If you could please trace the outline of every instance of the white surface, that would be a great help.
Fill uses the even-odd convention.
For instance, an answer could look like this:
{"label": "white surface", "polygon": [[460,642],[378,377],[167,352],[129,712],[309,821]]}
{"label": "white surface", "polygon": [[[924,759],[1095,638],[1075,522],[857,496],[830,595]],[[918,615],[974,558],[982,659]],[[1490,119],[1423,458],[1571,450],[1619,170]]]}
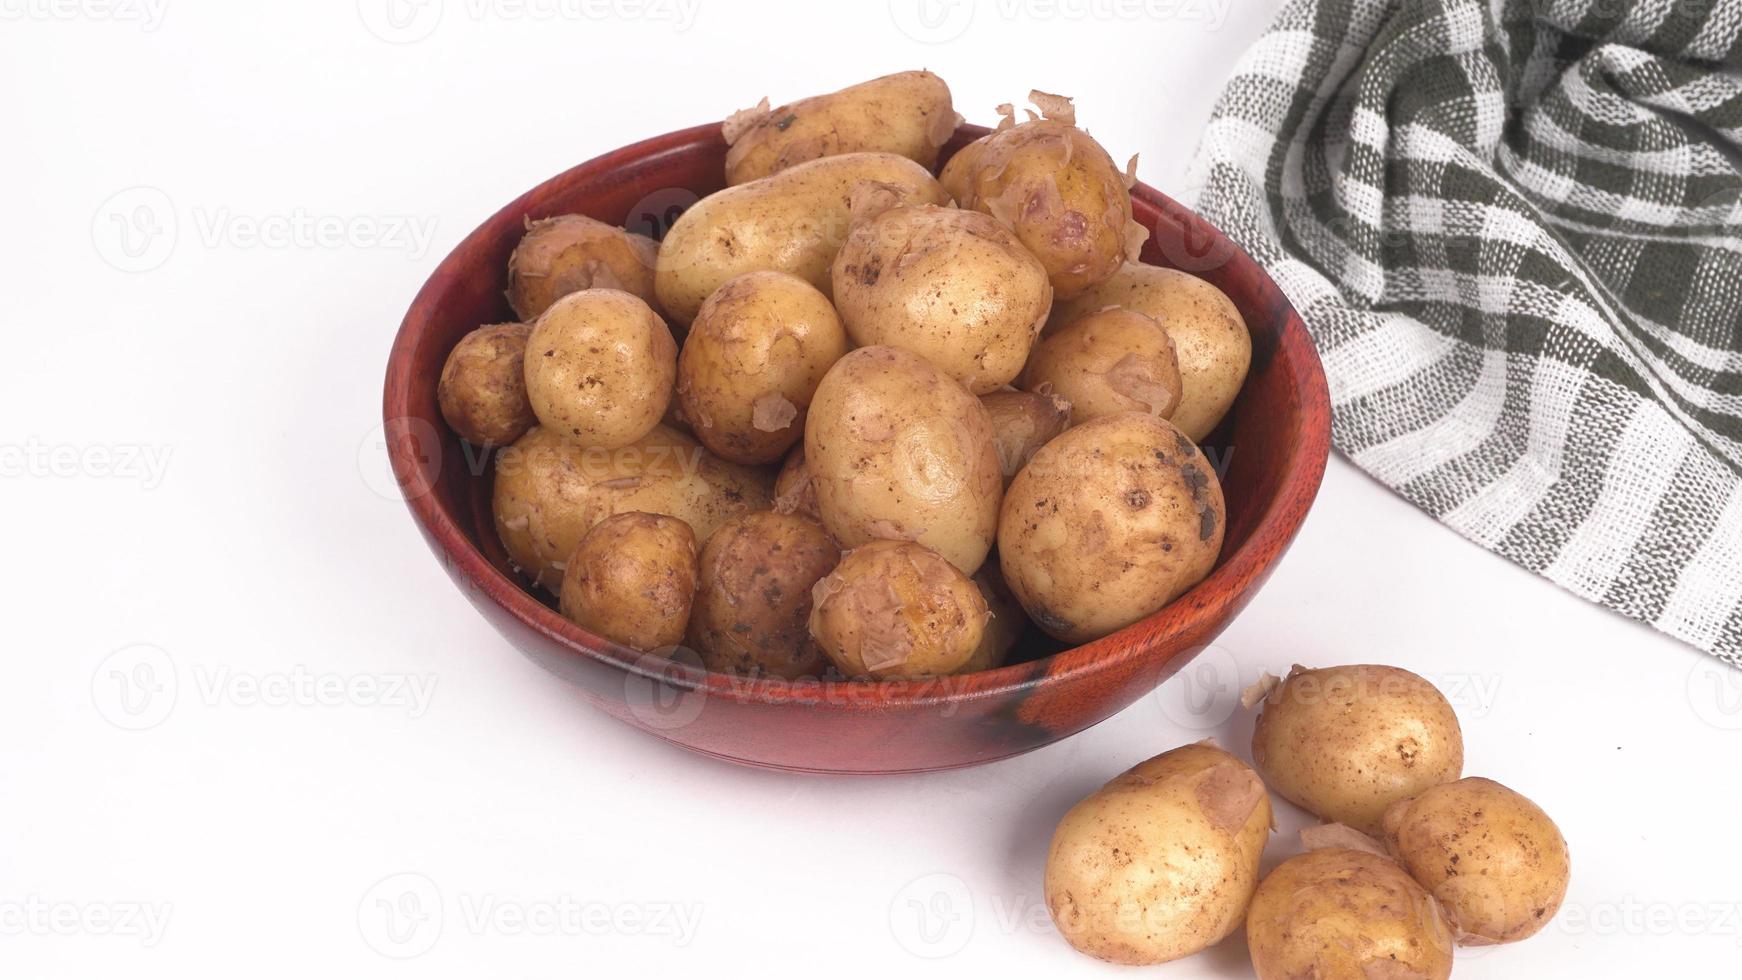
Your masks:
{"label": "white surface", "polygon": [[[1266,23],[1275,1],[1193,0],[1171,17],[1049,16],[1041,3],[936,7],[973,16],[959,37],[923,45],[897,29],[918,5],[703,2],[687,31],[656,20],[539,18],[506,1],[451,0],[427,37],[396,45],[372,35],[353,0],[297,4],[122,0],[120,10],[163,14],[151,30],[94,0],[0,2],[0,73],[7,99],[0,385],[11,636],[0,708],[0,958],[7,977],[368,976],[684,976],[718,965],[767,977],[928,975],[1113,976],[1053,935],[1038,896],[1050,826],[1071,802],[1140,758],[1213,733],[1243,747],[1248,725],[1231,701],[1241,683],[1294,662],[1395,662],[1439,679],[1463,712],[1470,771],[1519,787],[1557,817],[1571,843],[1576,875],[1566,909],[1539,939],[1460,959],[1459,977],[1728,975],[1742,956],[1742,864],[1733,838],[1742,681],[1695,652],[1581,602],[1461,541],[1337,460],[1307,528],[1267,589],[1190,675],[1096,729],[1017,761],[917,778],[838,780],[750,772],[683,753],[608,720],[502,642],[451,586],[390,493],[376,431],[382,363],[403,309],[437,259],[497,206],[554,172],[621,144],[722,115],[763,95],[797,96],[920,64],[946,75],[971,119],[1035,86],[1078,96],[1086,123],[1120,156],[1141,149],[1145,180],[1174,188],[1229,61]],[[1239,939],[1155,976],[1248,976]],[[113,221],[143,213],[167,231],[129,257]],[[258,237],[315,218],[337,229],[323,239]],[[405,892],[419,897],[424,918],[386,919]]]}

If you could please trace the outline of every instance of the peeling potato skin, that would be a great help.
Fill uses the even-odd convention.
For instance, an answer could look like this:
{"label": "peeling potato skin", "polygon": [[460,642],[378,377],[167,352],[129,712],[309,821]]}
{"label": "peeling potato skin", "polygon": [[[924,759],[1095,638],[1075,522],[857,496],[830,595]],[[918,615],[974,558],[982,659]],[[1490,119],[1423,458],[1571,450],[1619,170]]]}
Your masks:
{"label": "peeling potato skin", "polygon": [[1226,938],[1242,924],[1259,879],[1261,856],[1271,829],[1272,807],[1257,774],[1237,758],[1207,743],[1174,749],[1134,767],[1076,805],[1060,823],[1051,841],[1044,874],[1047,907],[1062,936],[1077,950],[1098,958],[1127,965],[1157,964],[1192,955]]}
{"label": "peeling potato skin", "polygon": [[1029,391],[1056,394],[1070,403],[1073,423],[1124,412],[1146,412],[1169,420],[1180,401],[1182,385],[1173,342],[1163,326],[1144,314],[1112,306],[1086,314],[1041,341],[1024,371],[1020,387]]}
{"label": "peeling potato skin", "polygon": [[670,402],[676,379],[677,346],[667,325],[644,301],[619,289],[589,289],[562,297],[537,320],[527,341],[525,379],[529,401],[542,426],[584,446],[614,449],[634,443],[659,424]]}
{"label": "peeling potato skin", "polygon": [[969,576],[981,566],[996,536],[1003,483],[991,423],[981,403],[947,375],[917,355],[894,347],[863,347],[841,358],[825,377],[812,404],[805,435],[805,457],[824,526],[843,547],[854,548],[880,538],[915,540],[933,549]]}
{"label": "peeling potato skin", "polygon": [[723,127],[730,146],[725,164],[727,185],[736,185],[766,177],[810,160],[853,152],[883,152],[901,155],[929,169],[935,165],[940,149],[961,122],[953,109],[950,90],[943,80],[929,71],[907,71],[877,78],[824,95],[806,98],[768,111],[765,106],[736,115]]}
{"label": "peeling potato skin", "polygon": [[1426,680],[1403,669],[1376,665],[1351,665],[1309,670],[1297,667],[1264,701],[1255,726],[1252,745],[1253,760],[1273,791],[1327,822],[1344,824],[1371,835],[1379,833],[1382,814],[1390,804],[1462,775],[1463,742],[1457,716],[1442,694]]}
{"label": "peeling potato skin", "polygon": [[654,274],[658,245],[654,240],[582,215],[569,214],[527,223],[525,235],[509,258],[507,298],[518,316],[528,323],[538,318],[557,300],[570,293],[593,288],[615,288],[629,292],[650,305],[655,305]]}
{"label": "peeling potato skin", "polygon": [[1252,963],[1259,980],[1444,980],[1452,973],[1453,947],[1449,926],[1434,900],[1400,867],[1388,859],[1362,850],[1330,848],[1308,852],[1281,863],[1259,886],[1247,914],[1246,931]]}
{"label": "peeling potato skin", "polygon": [[1225,529],[1225,504],[1216,474],[1196,446],[1168,422],[1144,413],[1103,416],[1071,429],[1042,448],[1012,482],[1002,504],[997,547],[1005,579],[1037,626],[1059,640],[1079,645],[1125,627],[1164,607],[1208,575],[1219,554]]}
{"label": "peeling potato skin", "polygon": [[524,354],[531,327],[523,323],[484,326],[466,335],[448,355],[438,383],[438,401],[445,421],[461,438],[477,446],[496,447],[511,444],[538,422],[527,397],[523,368]]}
{"label": "peeling potato skin", "polygon": [[1006,223],[1047,269],[1058,301],[1073,299],[1090,286],[1113,275],[1127,257],[1136,258],[1127,242],[1138,233],[1123,175],[1104,148],[1082,130],[1057,119],[1038,119],[995,131],[958,152],[943,169],[939,181],[961,207],[986,213]]}
{"label": "peeling potato skin", "polygon": [[863,181],[890,184],[901,203],[945,204],[949,199],[926,168],[902,156],[883,153],[852,153],[810,161],[762,179],[730,187],[702,199],[683,213],[660,244],[654,284],[661,308],[677,324],[688,327],[707,297],[729,280],[748,271],[771,270],[790,272],[831,296],[830,270],[850,225],[852,190]]}
{"label": "peeling potato skin", "polygon": [[982,395],[981,401],[991,419],[996,435],[998,452],[1006,486],[1041,447],[1064,432],[1070,424],[1070,404],[1059,396],[1022,391],[1008,390]]}
{"label": "peeling potato skin", "polygon": [[559,604],[562,615],[589,631],[645,654],[675,646],[682,641],[696,589],[697,563],[694,535],[687,523],[674,517],[631,511],[605,519],[588,531],[577,545],[562,584]]}
{"label": "peeling potato skin", "polygon": [[1224,417],[1239,394],[1250,367],[1252,351],[1250,333],[1242,315],[1229,297],[1213,284],[1185,272],[1128,262],[1112,278],[1091,287],[1070,302],[1055,305],[1045,337],[1077,318],[1108,306],[1119,306],[1151,316],[1164,326],[1173,342],[1182,383],[1181,399],[1170,420],[1196,442],[1202,442]]}
{"label": "peeling potato skin", "polygon": [[[837,313],[823,294],[804,280],[782,272],[764,271],[744,274],[725,283],[706,300],[692,325],[678,359],[676,391],[680,413],[704,445],[724,459],[746,465],[776,462],[802,439],[805,413],[824,374],[848,349],[847,337]],[[770,419],[758,417],[758,404],[788,406],[794,415],[777,429]]]}
{"label": "peeling potato skin", "polygon": [[700,558],[699,586],[687,636],[707,669],[719,672],[794,679],[821,676],[829,662],[809,633],[813,586],[839,564],[840,550],[818,524],[804,518],[764,511],[727,520],[709,539]]}
{"label": "peeling potato skin", "polygon": [[1383,816],[1382,839],[1388,851],[1443,907],[1462,945],[1486,945],[1514,942],[1536,934],[1552,920],[1562,904],[1570,881],[1570,857],[1565,839],[1552,819],[1535,802],[1492,780],[1474,777],[1437,785],[1412,798],[1394,803]]}
{"label": "peeling potato skin", "polygon": [[497,532],[512,561],[541,587],[555,593],[560,587],[567,562],[582,536],[601,520],[618,513],[641,511],[677,517],[690,525],[696,539],[704,541],[728,517],[770,507],[771,489],[766,474],[717,459],[691,438],[661,425],[632,445],[617,450],[587,449],[539,425],[497,455],[492,506]]}
{"label": "peeling potato skin", "polygon": [[809,632],[836,668],[848,678],[890,679],[947,676],[963,672],[979,648],[989,613],[978,585],[930,548],[908,541],[877,540],[849,552],[833,571],[815,585]]}
{"label": "peeling potato skin", "polygon": [[855,224],[834,263],[832,277],[834,299],[849,334],[857,346],[890,345],[920,354],[977,395],[993,392],[1014,380],[1021,372],[1053,301],[1046,270],[1005,226],[989,215],[960,209],[923,205],[892,208]]}
{"label": "peeling potato skin", "polygon": [[821,523],[821,517],[815,490],[804,456],[804,448],[802,440],[788,455],[777,476],[774,487],[774,510],[779,513],[797,515]]}

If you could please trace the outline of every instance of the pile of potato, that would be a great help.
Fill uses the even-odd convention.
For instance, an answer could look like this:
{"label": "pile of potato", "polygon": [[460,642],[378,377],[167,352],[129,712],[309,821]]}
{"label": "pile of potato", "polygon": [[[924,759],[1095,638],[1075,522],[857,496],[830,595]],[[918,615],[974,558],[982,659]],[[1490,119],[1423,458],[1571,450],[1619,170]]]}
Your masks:
{"label": "pile of potato", "polygon": [[[1177,748],[1130,769],[1072,808],[1055,831],[1045,868],[1045,897],[1056,926],[1072,946],[1095,957],[1126,964],[1158,964],[1205,950],[1244,925],[1252,963],[1260,980],[1439,980],[1451,974],[1454,944],[1491,945],[1526,939],[1548,924],[1564,900],[1571,873],[1567,845],[1555,823],[1529,799],[1489,779],[1462,777],[1463,735],[1451,706],[1432,683],[1394,667],[1359,665],[1312,670],[1296,667],[1286,679],[1268,677],[1248,693],[1247,705],[1262,704],[1252,740],[1252,766],[1208,742]],[[1306,852],[1289,858],[1261,878],[1261,860],[1273,820],[1266,786],[1327,823],[1301,833]]]}
{"label": "pile of potato", "polygon": [[934,176],[941,149],[961,123],[943,80],[924,71],[902,73],[772,109],[766,103],[725,120],[727,187],[688,208],[659,243],[578,214],[530,222],[507,267],[507,297],[520,322],[479,327],[452,350],[438,387],[443,416],[463,439],[496,452],[494,521],[510,559],[577,624],[626,646],[661,654],[686,645],[712,670],[773,677],[916,678],[954,675],[999,666],[1029,623],[1069,644],[1096,639],[1150,615],[1205,578],[1224,540],[1225,508],[1219,478],[1197,446],[1229,410],[1251,363],[1250,337],[1235,304],[1207,281],[1135,261],[1147,233],[1132,217],[1131,175],[1077,124],[1070,99],[1035,92],[1025,121],[1007,104],[997,130],[962,149]]}

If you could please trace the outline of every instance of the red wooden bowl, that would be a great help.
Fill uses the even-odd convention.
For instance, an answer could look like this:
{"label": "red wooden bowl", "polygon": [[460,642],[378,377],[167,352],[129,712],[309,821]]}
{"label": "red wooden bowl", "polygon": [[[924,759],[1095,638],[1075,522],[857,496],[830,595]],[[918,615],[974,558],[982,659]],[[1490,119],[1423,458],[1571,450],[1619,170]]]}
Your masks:
{"label": "red wooden bowl", "polygon": [[[1132,189],[1136,216],[1153,231],[1142,259],[1200,274],[1234,298],[1251,330],[1255,351],[1249,378],[1229,417],[1203,447],[1223,474],[1228,513],[1224,551],[1211,576],[1171,605],[1129,628],[1081,647],[1063,650],[1032,630],[1003,668],[951,679],[875,682],[755,680],[706,672],[693,657],[655,658],[612,644],[565,620],[518,576],[497,540],[490,514],[492,470],[489,458],[462,443],[444,426],[437,403],[436,384],[446,356],[462,336],[479,325],[514,319],[503,297],[506,263],[527,219],[576,212],[659,236],[688,203],[723,186],[724,143],[716,123],[654,138],[589,161],[529,191],[475,230],[442,262],[414,300],[392,348],[386,376],[384,414],[391,462],[419,528],[462,592],[511,643],[553,672],[579,685],[593,702],[617,718],[697,752],[768,768],[835,773],[895,773],[977,765],[1031,750],[1097,724],[1154,688],[1210,643],[1255,594],[1298,530],[1321,483],[1329,446],[1329,401],[1322,369],[1301,320],[1273,282],[1251,258],[1197,216],[1144,184]],[[945,151],[947,155],[988,130],[965,125]]]}

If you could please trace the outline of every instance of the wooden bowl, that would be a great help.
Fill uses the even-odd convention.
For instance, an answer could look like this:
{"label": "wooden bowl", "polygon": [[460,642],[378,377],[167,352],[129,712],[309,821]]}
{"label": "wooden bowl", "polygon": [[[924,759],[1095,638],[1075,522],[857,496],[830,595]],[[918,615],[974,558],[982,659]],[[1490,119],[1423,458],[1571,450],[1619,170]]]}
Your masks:
{"label": "wooden bowl", "polygon": [[[1233,297],[1251,328],[1255,352],[1249,378],[1227,421],[1203,445],[1213,464],[1223,470],[1228,515],[1224,551],[1211,576],[1171,605],[1131,627],[1083,646],[1065,650],[1031,630],[1002,669],[932,681],[849,682],[752,679],[707,673],[693,656],[670,659],[637,654],[573,626],[527,586],[505,557],[490,516],[492,461],[453,436],[440,417],[435,389],[449,349],[477,325],[514,320],[503,296],[506,264],[527,219],[576,212],[659,236],[688,203],[723,186],[724,142],[715,123],[651,139],[589,161],[536,187],[486,221],[443,261],[417,295],[395,340],[386,373],[384,412],[389,457],[417,524],[459,589],[510,642],[548,669],[580,686],[589,700],[619,719],[692,750],[737,762],[786,770],[837,773],[898,773],[983,764],[1040,747],[1104,720],[1156,687],[1212,641],[1259,589],[1297,532],[1320,485],[1329,445],[1329,401],[1322,369],[1302,323],[1278,288],[1253,260],[1193,213],[1141,183],[1132,192],[1137,217],[1153,231],[1142,259],[1200,274]],[[965,125],[945,155],[988,131]]]}

